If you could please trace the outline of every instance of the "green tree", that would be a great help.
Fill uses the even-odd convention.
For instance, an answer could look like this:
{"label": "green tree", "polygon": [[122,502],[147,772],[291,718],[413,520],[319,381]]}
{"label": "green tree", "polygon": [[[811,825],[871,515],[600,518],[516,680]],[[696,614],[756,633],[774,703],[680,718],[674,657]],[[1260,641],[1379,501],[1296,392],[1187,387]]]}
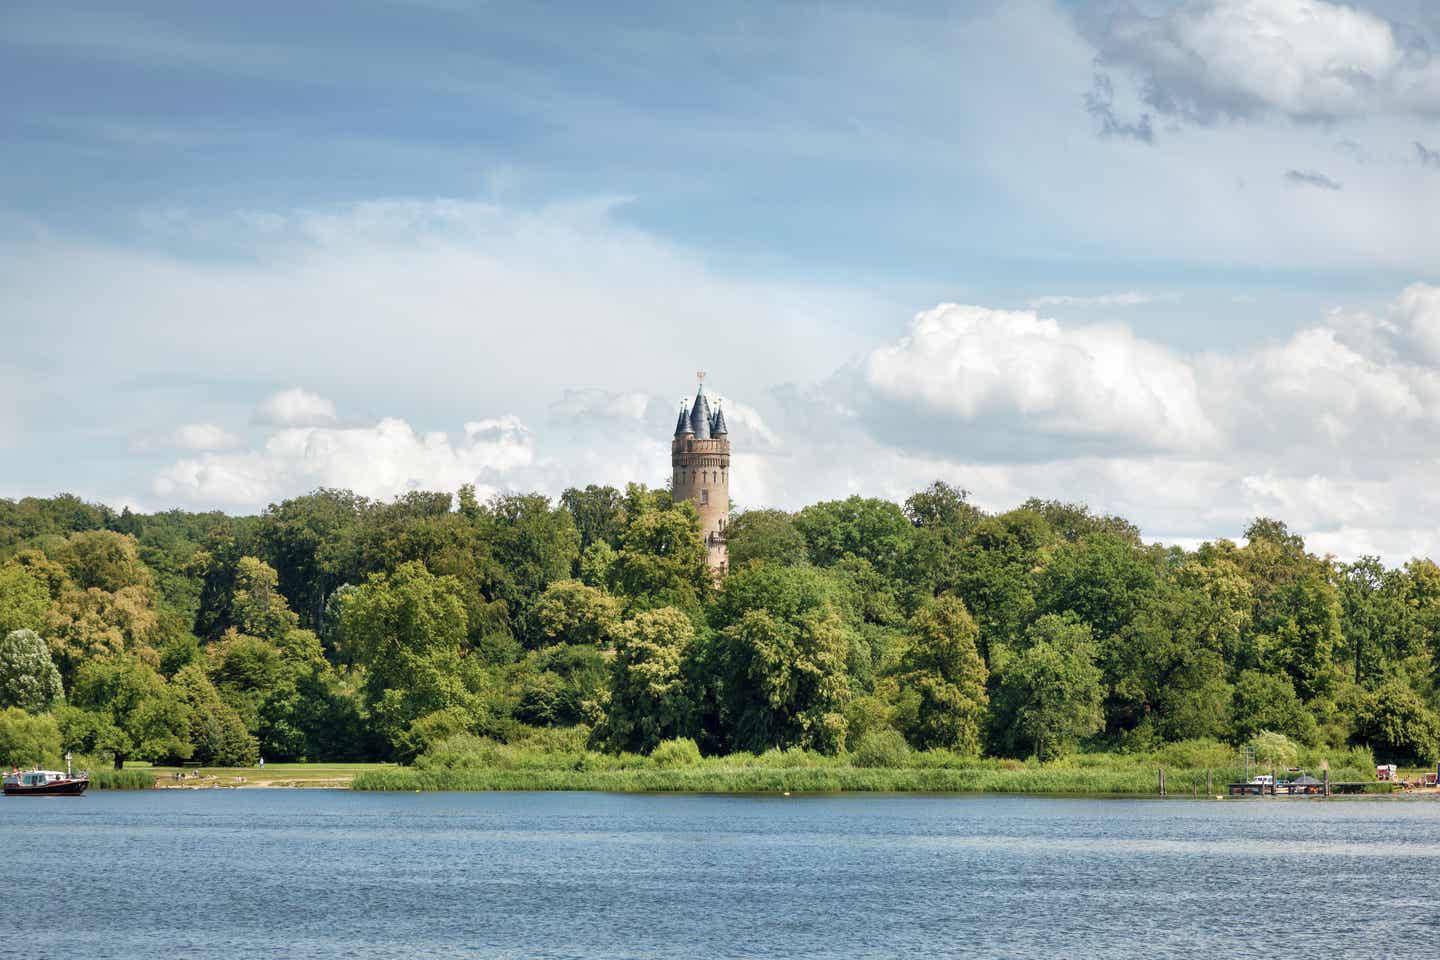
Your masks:
{"label": "green tree", "polygon": [[579,536],[579,548],[582,553],[594,544],[604,543],[616,548],[624,520],[624,497],[618,489],[610,486],[601,486],[591,484],[582,489],[568,488],[561,494],[560,503],[570,513]]}
{"label": "green tree", "polygon": [[1042,555],[1055,538],[1045,519],[1033,511],[1017,510],[981,521],[958,549],[956,567],[941,580],[941,586],[951,588],[975,618],[980,630],[980,651],[990,667],[990,648],[996,644],[1013,645],[1033,615],[1035,604],[1035,572],[1042,567]]}
{"label": "green tree", "polygon": [[51,598],[45,586],[20,564],[8,564],[0,568],[0,635],[23,629],[37,630],[43,627],[47,610],[50,604]]}
{"label": "green tree", "polygon": [[695,639],[694,625],[684,613],[671,606],[639,613],[622,624],[616,632],[615,657],[612,664],[610,697],[602,736],[612,749],[649,752],[662,741],[691,735],[693,723],[693,704],[685,683],[682,666]]}
{"label": "green tree", "polygon": [[1352,741],[1370,747],[1378,758],[1409,764],[1429,765],[1435,763],[1440,745],[1440,720],[1408,686],[1399,681],[1389,681],[1363,697],[1357,713]]}
{"label": "green tree", "polygon": [[632,490],[632,506],[627,511],[627,523],[621,535],[621,546],[611,570],[616,591],[629,599],[632,610],[671,606],[692,610],[709,594],[711,581],[706,562],[706,549],[701,537],[699,516],[692,503],[657,502],[651,498],[636,498]]}
{"label": "green tree", "polygon": [[326,597],[340,585],[349,538],[362,513],[370,506],[369,502],[348,490],[320,489],[308,495],[292,498],[268,507],[260,520],[256,534],[259,548],[277,573],[277,589],[293,602],[306,627],[319,632],[325,630],[324,613]]}
{"label": "green tree", "polygon": [[366,668],[364,694],[380,734],[395,745],[408,726],[433,711],[467,705],[470,698],[461,667],[462,647],[468,630],[460,584],[452,576],[436,577],[418,560],[400,565],[393,574],[373,573],[364,584],[347,593],[339,609],[338,635],[358,663]]}
{"label": "green tree", "polygon": [[921,749],[941,747],[969,755],[980,753],[981,727],[989,703],[986,688],[988,672],[977,651],[978,628],[960,601],[952,597],[941,597],[922,608],[910,621],[911,646],[903,661],[900,685],[918,694],[918,706],[906,733],[911,744]]}
{"label": "green tree", "polygon": [[806,562],[808,553],[806,540],[796,527],[790,514],[779,509],[760,509],[741,512],[729,520],[725,530],[730,567],[737,570],[753,562],[762,562],[786,565],[794,565]]}
{"label": "green tree", "polygon": [[299,619],[278,590],[278,573],[269,565],[255,557],[242,557],[238,563],[232,600],[232,612],[236,628],[242,633],[277,641],[298,627]]}
{"label": "green tree", "polygon": [[70,579],[81,589],[98,589],[110,593],[116,593],[128,587],[140,587],[148,590],[153,584],[153,576],[140,558],[138,545],[134,537],[106,530],[96,530],[73,534],[50,551],[51,557],[64,567]]}
{"label": "green tree", "polygon": [[1227,612],[1201,590],[1172,587],[1158,591],[1117,634],[1101,644],[1102,666],[1110,692],[1109,709],[1115,731],[1129,730],[1147,722],[1159,738],[1167,741],[1221,736],[1226,732],[1231,695],[1224,649],[1233,642]]}
{"label": "green tree", "polygon": [[1238,744],[1247,742],[1266,729],[1281,734],[1302,743],[1313,744],[1316,738],[1315,718],[1300,700],[1289,677],[1282,674],[1247,669],[1238,676],[1234,689],[1233,714],[1231,741]]}
{"label": "green tree", "polygon": [[1072,619],[1051,614],[1039,618],[1026,633],[1026,648],[1003,668],[1000,683],[1000,741],[1013,750],[1027,744],[1039,759],[1053,758],[1073,749],[1079,739],[1096,733],[1103,727],[1101,673],[1096,664],[1097,651],[1088,626]]}
{"label": "green tree", "polygon": [[793,517],[793,525],[805,539],[811,563],[821,566],[828,566],[848,555],[863,557],[887,576],[894,577],[903,570],[913,543],[914,528],[899,505],[887,500],[853,496],[841,501],[826,501],[806,507]]}
{"label": "green tree", "polygon": [[576,580],[563,580],[552,583],[542,594],[534,608],[541,638],[545,644],[561,643],[586,644],[599,647],[608,643],[619,615],[619,603],[602,590],[588,586]]}
{"label": "green tree", "polygon": [[193,748],[191,759],[207,766],[250,766],[260,757],[258,742],[249,732],[239,714],[225,702],[210,681],[201,665],[197,663],[182,668],[173,678],[172,683],[180,699],[188,708],[188,738]]}
{"label": "green tree", "polygon": [[64,695],[59,671],[53,664],[48,647],[43,639],[32,630],[14,630],[0,639],[0,707],[18,707],[32,713],[45,712]]}
{"label": "green tree", "polygon": [[527,611],[531,602],[553,581],[571,577],[580,554],[580,538],[570,511],[563,508],[553,508],[546,496],[531,495],[498,495],[489,502],[486,512],[489,518],[488,537],[503,580],[499,587],[501,594],[514,611]]}
{"label": "green tree", "polygon": [[33,716],[18,707],[7,707],[0,710],[0,766],[29,766],[48,765],[59,757],[61,750],[61,737],[56,720],[50,715]]}
{"label": "green tree", "polygon": [[1079,542],[1066,542],[1055,550],[1036,586],[1037,613],[1074,613],[1090,627],[1102,643],[1125,627],[1158,591],[1159,581],[1154,559],[1134,541],[1106,533],[1096,533]]}
{"label": "green tree", "polygon": [[157,760],[190,757],[188,708],[153,668],[136,660],[125,659],[85,663],[80,669],[70,699],[74,705],[90,713],[94,718],[89,741],[75,745],[88,752],[100,752],[112,755],[116,769],[121,769],[126,759]]}

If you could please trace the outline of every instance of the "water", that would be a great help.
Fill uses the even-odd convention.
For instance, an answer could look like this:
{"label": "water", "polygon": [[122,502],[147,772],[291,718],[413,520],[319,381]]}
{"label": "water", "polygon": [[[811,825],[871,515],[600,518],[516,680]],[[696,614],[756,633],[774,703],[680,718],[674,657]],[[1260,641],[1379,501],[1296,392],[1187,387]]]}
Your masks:
{"label": "water", "polygon": [[920,796],[785,798],[571,794],[376,794],[317,790],[96,793],[80,799],[0,799],[0,844],[7,862],[0,900],[0,956],[114,958],[201,956],[582,958],[1000,956],[1047,958],[1287,953],[1323,948],[1332,955],[1383,956],[1427,948],[1440,923],[1440,802],[1429,800],[1195,802]]}

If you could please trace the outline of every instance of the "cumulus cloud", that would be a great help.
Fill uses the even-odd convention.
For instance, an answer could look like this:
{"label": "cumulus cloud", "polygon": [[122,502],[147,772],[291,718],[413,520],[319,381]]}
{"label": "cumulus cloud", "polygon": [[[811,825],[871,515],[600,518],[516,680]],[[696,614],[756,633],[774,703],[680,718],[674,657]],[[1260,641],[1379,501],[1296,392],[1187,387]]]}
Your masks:
{"label": "cumulus cloud", "polygon": [[1277,342],[1228,352],[1184,356],[1119,327],[1065,324],[1030,313],[946,304],[917,316],[904,336],[864,358],[848,410],[832,388],[790,400],[812,420],[843,428],[834,455],[903,443],[904,455],[860,454],[866,463],[885,463],[894,474],[919,480],[929,470],[972,489],[986,505],[1005,507],[1033,494],[1082,499],[1137,520],[1149,534],[1189,539],[1227,532],[1233,537],[1253,515],[1278,515],[1311,536],[1314,547],[1348,556],[1378,550],[1395,562],[1415,553],[1437,553],[1440,542],[1440,493],[1430,480],[1440,469],[1440,289],[1420,283],[1405,289],[1382,316],[1337,311]]}
{"label": "cumulus cloud", "polygon": [[273,394],[256,410],[255,423],[274,426],[313,426],[333,423],[336,419],[335,406],[330,400],[298,387],[295,387]]}
{"label": "cumulus cloud", "polygon": [[1286,172],[1285,177],[1289,182],[1303,186],[1309,186],[1332,191],[1340,191],[1344,186],[1337,181],[1321,173],[1313,171],[1304,171],[1292,169]]}
{"label": "cumulus cloud", "polygon": [[535,455],[529,430],[514,416],[469,421],[455,438],[443,432],[420,433],[404,420],[388,417],[369,427],[287,427],[276,430],[259,449],[181,459],[161,472],[152,486],[159,497],[248,508],[319,487],[345,487],[371,497],[386,498],[415,489],[452,490],[471,482],[485,495],[502,487],[504,476],[533,463]]}
{"label": "cumulus cloud", "polygon": [[1377,114],[1432,118],[1440,114],[1440,71],[1424,43],[1413,40],[1414,32],[1360,6],[1322,0],[1184,0],[1152,16],[1126,6],[1117,13],[1087,21],[1103,65],[1129,71],[1138,81],[1145,101],[1159,113],[1200,123],[1273,114],[1303,121],[1339,119]]}
{"label": "cumulus cloud", "polygon": [[173,436],[174,445],[183,449],[199,451],[213,451],[229,449],[239,445],[239,437],[220,426],[208,423],[185,424],[177,430]]}
{"label": "cumulus cloud", "polygon": [[[1030,311],[1007,311],[949,303],[917,315],[904,338],[867,356],[861,374],[868,396],[889,402],[868,404],[860,411],[913,443],[926,442],[961,448],[975,438],[953,426],[978,424],[1013,435],[1037,434],[1062,447],[1066,439],[1086,448],[1111,445],[1146,450],[1205,447],[1213,442],[1216,430],[1204,412],[1193,370],[1185,361],[1163,347],[1136,337],[1125,327],[1109,325],[1070,328]],[[1004,449],[1005,437],[991,439]]]}

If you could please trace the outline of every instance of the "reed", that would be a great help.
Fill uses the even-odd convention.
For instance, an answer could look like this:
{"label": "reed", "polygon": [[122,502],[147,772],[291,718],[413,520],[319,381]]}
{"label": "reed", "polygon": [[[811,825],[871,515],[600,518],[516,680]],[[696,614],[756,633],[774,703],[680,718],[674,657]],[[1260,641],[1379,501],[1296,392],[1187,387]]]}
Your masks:
{"label": "reed", "polygon": [[115,770],[111,768],[100,768],[92,771],[90,775],[90,785],[93,790],[140,790],[153,788],[155,784],[155,776],[151,771],[140,769]]}

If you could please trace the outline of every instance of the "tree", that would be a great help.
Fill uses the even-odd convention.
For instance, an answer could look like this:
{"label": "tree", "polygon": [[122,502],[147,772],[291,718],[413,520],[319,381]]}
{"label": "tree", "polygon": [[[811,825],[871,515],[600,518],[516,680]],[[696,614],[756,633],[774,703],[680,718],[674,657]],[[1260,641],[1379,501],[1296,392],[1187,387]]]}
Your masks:
{"label": "tree", "polygon": [[70,701],[91,714],[93,721],[86,741],[73,745],[90,752],[109,753],[117,770],[130,758],[155,761],[170,758],[188,758],[192,751],[188,739],[189,708],[150,666],[130,658],[110,661],[88,662],[80,667]]}
{"label": "tree", "polygon": [[1352,741],[1370,747],[1377,757],[1409,764],[1429,765],[1435,762],[1440,744],[1440,720],[1408,686],[1398,681],[1389,681],[1364,697],[1359,706]]}
{"label": "tree", "polygon": [[369,502],[350,491],[322,488],[308,495],[289,499],[267,508],[260,521],[257,532],[258,543],[276,572],[280,591],[293,602],[307,627],[320,632],[324,629],[325,598],[340,584],[340,570],[347,539]]}
{"label": "tree", "polygon": [[826,567],[847,555],[864,557],[887,576],[895,576],[902,570],[913,542],[913,526],[900,507],[891,501],[853,496],[845,500],[821,502],[805,508],[793,517],[794,526],[805,539],[811,563]]}
{"label": "tree", "polygon": [[909,557],[905,567],[904,578],[919,595],[926,596],[935,595],[945,584],[960,561],[959,552],[966,539],[984,518],[984,513],[968,502],[969,492],[938,480],[924,490],[914,493],[905,501],[904,514],[915,528]]}
{"label": "tree", "polygon": [[684,613],[672,606],[639,613],[622,624],[616,632],[615,658],[612,664],[610,698],[602,736],[612,749],[651,752],[661,741],[692,735],[693,706],[684,681],[682,665],[695,638],[694,626]]}
{"label": "tree", "polygon": [[277,641],[298,627],[299,620],[278,590],[278,573],[269,565],[255,557],[242,557],[238,563],[232,600],[232,613],[236,627],[242,633]]}
{"label": "tree", "polygon": [[991,645],[1014,643],[1035,609],[1035,571],[1041,566],[1041,554],[1053,540],[1053,534],[1044,518],[1032,511],[1018,510],[981,521],[959,548],[954,571],[941,579],[940,586],[952,589],[975,618],[980,630],[980,652],[989,665]]}
{"label": "tree", "polygon": [[1054,553],[1038,581],[1036,591],[1037,611],[1043,613],[1073,613],[1090,626],[1102,643],[1125,627],[1154,595],[1159,587],[1155,562],[1133,541],[1106,533],[1095,533],[1078,542],[1062,544]]}
{"label": "tree", "polygon": [[47,613],[43,633],[51,647],[53,657],[67,684],[84,663],[128,655],[158,665],[158,654],[151,644],[160,623],[147,590],[139,586],[130,586],[113,593],[94,587],[85,589],[68,584]]}
{"label": "tree", "polygon": [[1245,743],[1266,729],[1303,743],[1310,744],[1316,740],[1316,726],[1314,716],[1300,700],[1288,675],[1253,670],[1240,673],[1234,688],[1233,715],[1231,739],[1233,743]]}
{"label": "tree", "polygon": [[32,630],[16,630],[0,638],[0,707],[18,707],[31,713],[45,712],[64,695],[59,672],[52,662],[49,649],[44,640]]}
{"label": "tree", "polygon": [[1162,741],[1222,736],[1226,731],[1231,696],[1224,650],[1233,642],[1227,612],[1201,590],[1170,586],[1157,592],[1120,632],[1100,645],[1103,670],[1110,691],[1109,710],[1114,731],[1131,730],[1145,722]]}
{"label": "tree", "polygon": [[36,630],[42,627],[51,598],[44,584],[31,575],[26,568],[14,563],[0,567],[0,636],[22,629]]}
{"label": "tree", "polygon": [[1407,602],[1407,574],[1403,571],[1385,569],[1377,556],[1363,556],[1353,563],[1336,566],[1336,572],[1341,610],[1341,648],[1335,652],[1348,660],[1353,682],[1371,689],[1381,682],[1406,658],[1421,649],[1421,642],[1413,623],[1414,609]]}
{"label": "tree", "polygon": [[753,562],[762,562],[793,566],[807,561],[807,543],[795,525],[790,514],[778,509],[762,509],[740,512],[729,521],[725,529],[730,569],[739,569]]}
{"label": "tree", "polygon": [[1014,748],[1025,742],[1039,759],[1058,756],[1073,748],[1079,739],[1098,732],[1103,727],[1101,673],[1095,662],[1097,652],[1088,627],[1074,619],[1051,614],[1039,618],[1026,633],[1027,648],[1003,668],[999,697],[1004,706],[999,719],[1003,731],[998,739]]}
{"label": "tree", "polygon": [[466,705],[469,697],[460,663],[468,626],[459,583],[451,576],[436,577],[418,560],[400,565],[393,574],[373,573],[364,584],[346,594],[338,612],[337,631],[341,641],[366,670],[364,691],[378,730],[391,744],[396,744],[408,725],[433,711]]}
{"label": "tree", "polygon": [[952,597],[942,597],[925,606],[910,621],[912,644],[904,659],[899,680],[902,686],[919,694],[917,710],[907,732],[910,743],[921,750],[941,746],[970,756],[980,753],[981,726],[989,703],[986,687],[988,672],[977,651],[978,628],[960,601]]}
{"label": "tree", "polygon": [[699,515],[692,503],[655,502],[652,498],[631,497],[635,505],[627,510],[627,523],[621,535],[621,546],[611,571],[617,592],[629,598],[631,609],[673,606],[693,610],[710,591],[711,579],[706,563],[706,548],[701,536]]}
{"label": "tree", "polygon": [[503,578],[500,595],[515,609],[522,611],[553,581],[572,577],[580,552],[580,538],[570,511],[552,507],[548,498],[537,494],[523,495],[496,495],[487,505],[488,538]]}
{"label": "tree", "polygon": [[193,748],[191,759],[207,766],[250,766],[260,755],[258,742],[248,731],[240,715],[223,700],[199,664],[191,664],[178,671],[172,682],[180,699],[189,707],[188,738]]}
{"label": "tree", "polygon": [[116,593],[128,587],[140,587],[148,590],[153,584],[153,575],[140,559],[138,545],[134,537],[106,530],[96,530],[73,534],[50,551],[51,557],[64,567],[70,579],[82,589],[94,588],[110,593]]}
{"label": "tree", "polygon": [[18,707],[7,707],[0,710],[0,766],[37,766],[50,763],[60,756],[61,749],[61,738],[56,720],[50,715],[33,716]]}
{"label": "tree", "polygon": [[604,543],[614,547],[618,545],[618,538],[624,522],[624,498],[619,490],[611,486],[602,486],[591,484],[582,489],[568,488],[561,494],[560,503],[570,513],[579,536],[579,548],[582,553],[594,544]]}
{"label": "tree", "polygon": [[608,643],[618,617],[620,603],[602,590],[588,586],[576,580],[561,580],[553,583],[543,592],[536,605],[535,612],[540,635],[545,643],[589,644],[598,647]]}

